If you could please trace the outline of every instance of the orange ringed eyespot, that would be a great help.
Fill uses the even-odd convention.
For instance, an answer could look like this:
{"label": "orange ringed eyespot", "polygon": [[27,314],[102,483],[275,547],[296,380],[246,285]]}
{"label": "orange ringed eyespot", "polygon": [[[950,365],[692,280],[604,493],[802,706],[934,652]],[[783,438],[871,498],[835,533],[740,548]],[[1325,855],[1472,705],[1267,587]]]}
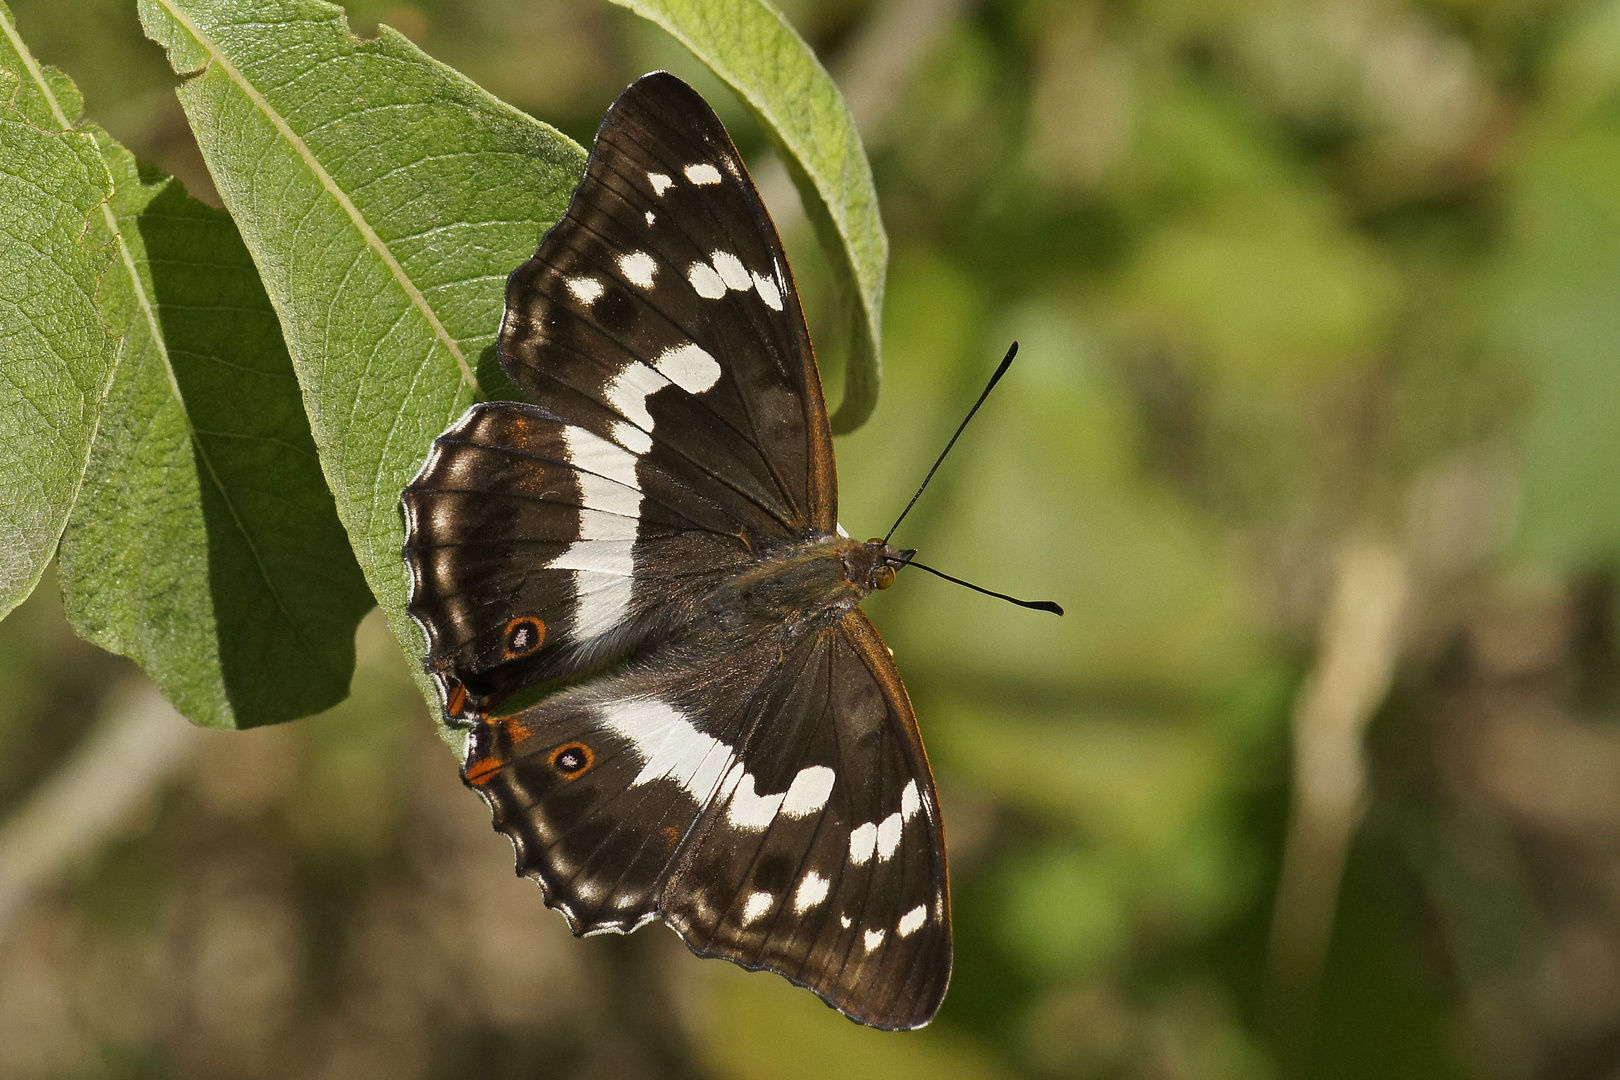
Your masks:
{"label": "orange ringed eyespot", "polygon": [[543,621],[533,616],[521,616],[510,621],[505,628],[504,652],[506,660],[519,659],[530,655],[539,650],[544,643],[546,635],[546,627]]}
{"label": "orange ringed eyespot", "polygon": [[572,779],[588,771],[594,764],[594,755],[590,748],[582,743],[569,743],[558,747],[550,753],[549,760],[552,767],[567,779]]}

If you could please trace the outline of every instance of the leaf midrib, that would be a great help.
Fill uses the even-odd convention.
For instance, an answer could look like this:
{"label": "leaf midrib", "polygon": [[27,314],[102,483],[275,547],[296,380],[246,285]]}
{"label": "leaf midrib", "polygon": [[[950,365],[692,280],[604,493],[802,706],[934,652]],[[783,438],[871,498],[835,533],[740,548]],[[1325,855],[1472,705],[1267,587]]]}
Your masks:
{"label": "leaf midrib", "polygon": [[483,392],[459,344],[442,323],[420,289],[346,193],[323,167],[304,141],[262,94],[218,48],[210,37],[170,0],[158,0],[162,7],[209,55],[209,64],[217,65],[271,123],[350,219],[366,244],[383,262],[407,297],[427,321],[435,336],[456,361],[463,379],[479,400],[484,398]]}

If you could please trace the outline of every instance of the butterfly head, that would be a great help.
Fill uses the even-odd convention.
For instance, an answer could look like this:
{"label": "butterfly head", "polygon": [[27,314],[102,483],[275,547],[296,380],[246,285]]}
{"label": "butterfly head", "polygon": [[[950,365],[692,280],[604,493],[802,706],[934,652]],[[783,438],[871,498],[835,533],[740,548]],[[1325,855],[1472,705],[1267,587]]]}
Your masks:
{"label": "butterfly head", "polygon": [[894,583],[898,569],[906,565],[915,554],[915,549],[899,549],[888,544],[881,538],[873,538],[862,544],[851,544],[844,557],[849,579],[867,592],[886,589]]}

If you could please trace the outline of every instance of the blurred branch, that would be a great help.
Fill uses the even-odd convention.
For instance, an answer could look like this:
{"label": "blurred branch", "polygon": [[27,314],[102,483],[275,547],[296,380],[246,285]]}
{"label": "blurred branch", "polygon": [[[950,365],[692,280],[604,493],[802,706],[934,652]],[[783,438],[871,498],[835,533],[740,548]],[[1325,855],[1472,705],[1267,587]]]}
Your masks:
{"label": "blurred branch", "polygon": [[166,783],[202,741],[204,731],[182,718],[152,684],[143,679],[122,684],[110,694],[101,719],[55,773],[40,784],[0,828],[0,939],[22,906],[35,894],[57,883],[101,846]]}
{"label": "blurred branch", "polygon": [[1272,983],[1281,990],[1304,990],[1314,985],[1327,951],[1348,847],[1365,809],[1365,773],[1361,742],[1369,721],[1388,692],[1399,650],[1402,615],[1410,588],[1410,574],[1405,552],[1387,541],[1360,540],[1345,544],[1336,561],[1331,599],[1324,620],[1317,663],[1303,686],[1294,715],[1294,767],[1293,810],[1282,863],[1271,936],[1269,966]]}
{"label": "blurred branch", "polygon": [[[868,154],[881,142],[885,123],[899,103],[912,74],[933,46],[968,5],[968,0],[891,0],[876,6],[837,57],[829,65],[861,133]],[[804,223],[804,212],[791,177],[782,162],[773,156],[752,174],[781,234],[788,235]]]}

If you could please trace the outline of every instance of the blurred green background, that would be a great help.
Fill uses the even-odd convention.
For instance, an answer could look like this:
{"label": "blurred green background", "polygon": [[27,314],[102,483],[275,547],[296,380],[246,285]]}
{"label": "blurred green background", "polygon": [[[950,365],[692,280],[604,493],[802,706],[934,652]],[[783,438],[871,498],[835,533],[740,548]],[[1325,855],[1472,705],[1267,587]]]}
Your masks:
{"label": "blurred green background", "polygon": [[[118,725],[151,706],[132,667],[72,638],[50,582],[0,627],[0,1077],[636,1077],[1607,1078],[1620,1076],[1620,85],[1620,3],[1579,0],[790,0],[784,10],[842,81],[863,123],[891,239],[884,397],[872,422],[838,443],[844,522],[857,537],[884,530],[1010,340],[1021,359],[898,538],[937,566],[1006,591],[1062,601],[1066,619],[1027,613],[916,574],[868,604],[906,675],[940,783],[953,871],[958,965],[939,1020],[916,1035],[861,1030],[781,980],[691,958],[666,929],[576,942],[525,881],[440,742],[379,616],[363,624],[353,698],[321,718],[249,733],[177,732],[116,753]],[[595,0],[355,0],[355,30],[388,23],[506,99],[586,143],[614,94],[643,70],[667,66],[697,83],[727,119],[779,214],[837,399],[838,342],[826,269],[761,136],[735,100],[661,32]],[[131,0],[10,0],[26,41],[80,83],[91,119],[216,204],[159,50],[141,37]]]}

